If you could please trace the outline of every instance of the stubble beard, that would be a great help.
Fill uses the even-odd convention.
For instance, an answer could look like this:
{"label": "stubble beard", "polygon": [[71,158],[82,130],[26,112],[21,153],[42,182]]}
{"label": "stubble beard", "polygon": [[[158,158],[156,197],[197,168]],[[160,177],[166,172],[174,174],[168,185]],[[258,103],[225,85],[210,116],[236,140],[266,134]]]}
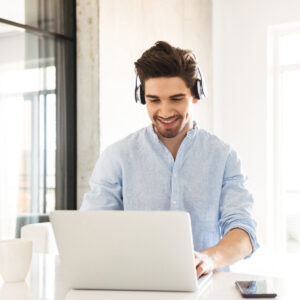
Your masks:
{"label": "stubble beard", "polygon": [[160,124],[157,116],[154,116],[153,121],[154,119],[154,127],[156,132],[160,135],[165,138],[173,138],[180,134],[184,128],[186,124],[182,124],[183,118],[183,117],[179,115],[179,116],[176,117],[177,121],[176,127],[168,128],[162,127],[164,126]]}

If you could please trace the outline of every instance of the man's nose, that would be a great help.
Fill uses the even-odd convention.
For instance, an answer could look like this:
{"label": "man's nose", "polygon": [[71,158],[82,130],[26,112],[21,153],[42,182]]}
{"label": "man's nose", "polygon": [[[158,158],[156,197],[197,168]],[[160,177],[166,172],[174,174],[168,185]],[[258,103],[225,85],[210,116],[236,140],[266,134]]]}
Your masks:
{"label": "man's nose", "polygon": [[172,109],[168,102],[162,102],[159,109],[159,116],[163,118],[168,118],[168,117],[172,116]]}

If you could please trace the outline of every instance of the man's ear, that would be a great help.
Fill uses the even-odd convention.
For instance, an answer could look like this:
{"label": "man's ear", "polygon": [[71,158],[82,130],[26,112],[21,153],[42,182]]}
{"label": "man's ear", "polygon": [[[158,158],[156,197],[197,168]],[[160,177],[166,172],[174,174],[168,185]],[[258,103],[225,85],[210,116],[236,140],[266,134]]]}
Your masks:
{"label": "man's ear", "polygon": [[197,98],[193,98],[192,103],[196,104],[198,101],[198,99]]}

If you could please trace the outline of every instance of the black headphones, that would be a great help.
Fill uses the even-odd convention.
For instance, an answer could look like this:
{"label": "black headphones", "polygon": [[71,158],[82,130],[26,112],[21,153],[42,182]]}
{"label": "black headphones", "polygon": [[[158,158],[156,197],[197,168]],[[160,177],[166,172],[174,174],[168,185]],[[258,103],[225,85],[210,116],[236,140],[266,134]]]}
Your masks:
{"label": "black headphones", "polygon": [[[198,66],[197,67],[197,77],[193,86],[191,90],[194,96],[199,100],[203,99],[208,96],[207,95],[205,83],[203,79],[202,75]],[[145,97],[145,92],[143,87],[137,74],[136,78],[135,95],[135,101],[144,105],[146,104]]]}

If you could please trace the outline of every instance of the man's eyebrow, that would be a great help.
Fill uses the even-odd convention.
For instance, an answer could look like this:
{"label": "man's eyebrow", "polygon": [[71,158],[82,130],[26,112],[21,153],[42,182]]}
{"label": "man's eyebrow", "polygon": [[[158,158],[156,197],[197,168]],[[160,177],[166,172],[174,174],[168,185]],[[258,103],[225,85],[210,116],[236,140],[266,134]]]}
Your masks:
{"label": "man's eyebrow", "polygon": [[175,98],[179,97],[183,97],[187,95],[183,93],[178,93],[180,94],[175,94],[170,96],[169,98],[174,98],[177,97]]}
{"label": "man's eyebrow", "polygon": [[147,96],[145,97],[152,98],[159,98],[159,97],[154,95],[148,94],[144,96]]}
{"label": "man's eyebrow", "polygon": [[[177,94],[175,94],[168,97],[171,98],[175,98],[187,96],[185,95],[187,94],[181,93]],[[158,96],[149,94],[148,94],[144,95],[148,98],[156,98],[154,99],[159,98]]]}

